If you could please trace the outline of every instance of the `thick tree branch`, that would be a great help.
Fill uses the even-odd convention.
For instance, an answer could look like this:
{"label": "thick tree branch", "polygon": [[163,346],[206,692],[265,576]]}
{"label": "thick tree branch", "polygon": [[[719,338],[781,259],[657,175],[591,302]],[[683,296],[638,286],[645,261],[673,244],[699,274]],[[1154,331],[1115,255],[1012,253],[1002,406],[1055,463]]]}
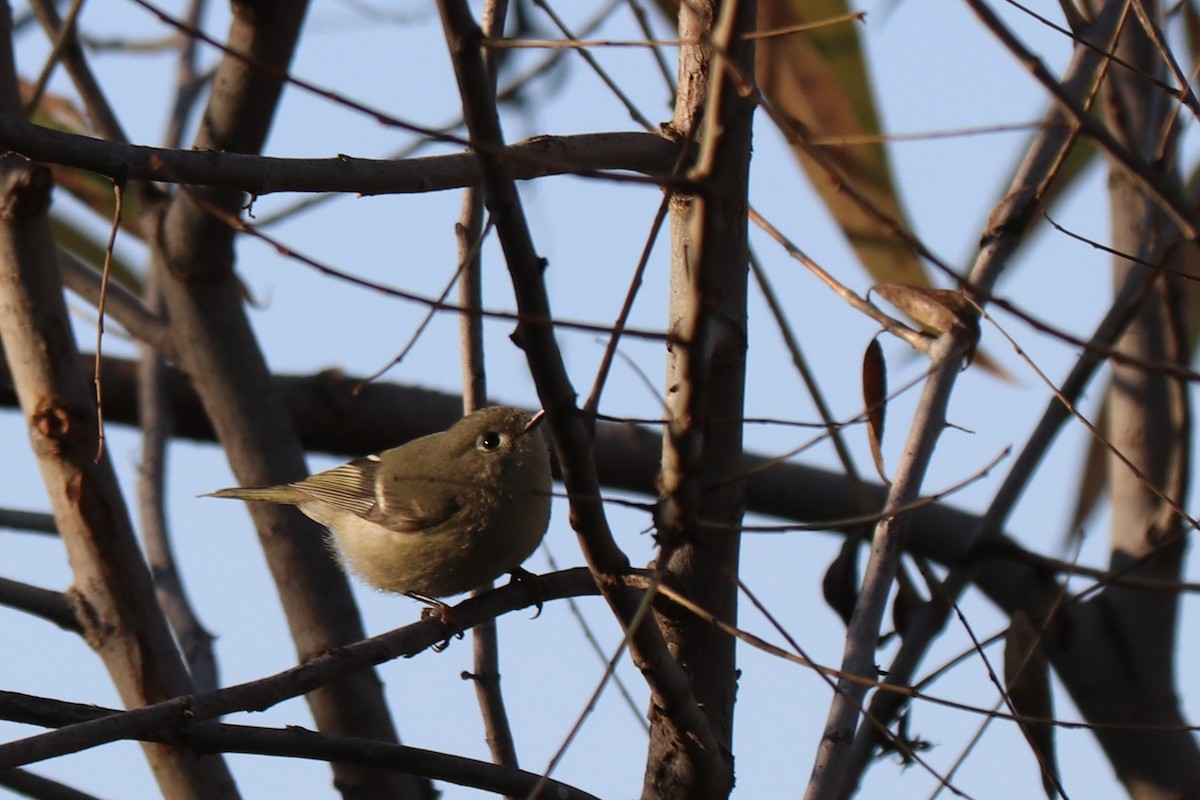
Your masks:
{"label": "thick tree branch", "polygon": [[0,605],[22,610],[53,623],[64,629],[83,634],[84,631],[67,596],[63,593],[0,577]]}
{"label": "thick tree branch", "polygon": [[[138,408],[142,438],[141,458],[138,467],[137,498],[143,546],[152,574],[159,603],[174,632],[186,662],[196,691],[211,691],[219,686],[218,669],[213,645],[214,637],[202,624],[187,594],[171,542],[166,501],[167,454],[173,422],[166,396],[166,363],[162,355],[150,346],[141,344],[138,368]],[[152,271],[147,277],[145,288],[148,306],[154,310],[162,305],[158,298],[160,274]]]}
{"label": "thick tree branch", "polygon": [[[57,535],[59,530],[52,514],[11,509],[0,509],[0,527],[46,534]],[[15,405],[15,397],[12,393],[12,386],[9,382],[0,392],[4,397],[4,405]],[[4,378],[8,377],[6,372]]]}
{"label": "thick tree branch", "polygon": [[[695,143],[696,157],[685,173],[697,190],[670,196],[672,263],[668,329],[675,335],[668,356],[665,395],[669,420],[664,432],[660,484],[662,500],[655,519],[661,550],[658,560],[669,582],[725,622],[737,624],[740,525],[747,500],[742,445],[748,333],[746,304],[749,255],[747,232],[748,189],[753,103],[737,90],[736,75],[753,73],[754,43],[744,36],[754,30],[757,4],[751,0],[694,3],[680,10],[679,38],[693,44],[681,49],[679,91],[670,128],[674,138]],[[691,677],[693,691],[718,741],[718,750],[706,750],[678,738],[677,723],[662,719],[667,710],[652,706],[649,715],[652,724],[643,794],[659,798],[726,798],[733,789],[733,717],[737,678],[735,642],[715,627],[671,604],[655,609],[671,652]],[[705,531],[702,522],[727,526],[724,532]]]}
{"label": "thick tree branch", "polygon": [[99,798],[58,782],[25,770],[13,769],[0,774],[0,785],[10,789],[34,800],[99,800]]}
{"label": "thick tree branch", "polygon": [[[346,155],[320,159],[279,158],[218,150],[179,150],[113,142],[58,131],[6,116],[0,118],[0,148],[39,161],[87,170],[118,179],[151,181],[230,188],[259,196],[277,192],[346,192],[358,195],[424,193],[473,186],[480,178],[478,156],[469,152],[396,160],[362,158]],[[614,132],[560,136],[538,136],[503,149],[517,179],[524,180],[560,174],[587,174],[615,170],[668,177],[677,157],[677,146],[659,136],[640,132]]]}
{"label": "thick tree branch", "polygon": [[[305,450],[352,458],[379,451],[446,428],[461,417],[462,397],[421,388],[378,382],[368,384],[358,396],[353,392],[363,379],[331,370],[313,375],[285,375],[272,380]],[[974,582],[1005,611],[1027,607],[1029,581],[1064,567],[1027,553],[1004,536],[972,553],[970,539],[962,534],[979,526],[980,517],[940,502],[915,510],[907,547],[936,563],[952,566],[969,557],[978,570]],[[862,500],[842,473],[776,459],[768,454],[746,454],[743,463],[747,476],[747,509],[753,512],[786,520],[829,524],[831,530],[841,528],[841,521],[862,517]],[[656,481],[660,466],[662,438],[657,431],[633,425],[598,423],[593,442],[597,486],[657,497]],[[177,437],[213,443],[216,436],[191,383],[177,370],[169,367],[167,385]],[[110,423],[136,426],[136,362],[106,356],[102,371],[106,389],[106,418]],[[0,407],[15,405],[10,378],[0,366]],[[867,484],[873,510],[882,508],[887,489],[877,484]],[[83,355],[79,360],[81,374],[91,374],[93,356]],[[556,476],[563,476],[556,463]]]}

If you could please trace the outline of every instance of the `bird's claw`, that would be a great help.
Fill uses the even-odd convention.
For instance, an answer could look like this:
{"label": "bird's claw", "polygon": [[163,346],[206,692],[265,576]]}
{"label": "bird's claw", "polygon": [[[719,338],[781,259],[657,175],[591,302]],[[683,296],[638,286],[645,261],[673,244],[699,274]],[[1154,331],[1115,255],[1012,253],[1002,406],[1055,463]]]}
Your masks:
{"label": "bird's claw", "polygon": [[527,586],[534,596],[536,611],[532,619],[538,618],[542,612],[545,600],[548,596],[548,590],[545,582],[538,575],[519,567],[510,573],[512,582],[519,582]]}
{"label": "bird's claw", "polygon": [[449,645],[453,638],[462,639],[464,634],[457,622],[452,609],[449,605],[435,598],[417,593],[409,593],[410,597],[427,605],[421,612],[421,620],[436,620],[454,632],[440,643],[431,647],[436,652],[443,652]]}

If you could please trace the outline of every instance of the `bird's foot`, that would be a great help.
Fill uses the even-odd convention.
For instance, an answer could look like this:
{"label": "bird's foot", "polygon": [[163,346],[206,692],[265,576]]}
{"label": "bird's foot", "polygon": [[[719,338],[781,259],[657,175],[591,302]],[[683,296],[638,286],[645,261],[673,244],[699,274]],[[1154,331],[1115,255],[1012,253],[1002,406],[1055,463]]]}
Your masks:
{"label": "bird's foot", "polygon": [[510,573],[512,582],[519,582],[527,586],[534,595],[536,610],[533,619],[537,618],[542,613],[544,602],[548,595],[548,590],[545,582],[538,575],[519,567]]}
{"label": "bird's foot", "polygon": [[452,638],[462,639],[464,634],[456,620],[451,607],[447,604],[435,598],[415,592],[410,592],[406,595],[427,605],[421,612],[421,620],[435,619],[454,632],[440,643],[433,645],[432,649],[436,652],[442,652],[448,647]]}

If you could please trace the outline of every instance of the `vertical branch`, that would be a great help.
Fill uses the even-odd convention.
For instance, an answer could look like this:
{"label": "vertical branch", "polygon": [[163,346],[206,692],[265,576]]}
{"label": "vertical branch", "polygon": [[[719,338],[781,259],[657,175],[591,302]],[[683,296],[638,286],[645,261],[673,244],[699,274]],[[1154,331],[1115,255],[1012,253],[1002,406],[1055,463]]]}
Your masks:
{"label": "vertical branch", "polygon": [[[684,4],[679,16],[679,39],[698,43],[681,48],[678,97],[671,127],[676,136],[697,141],[698,155],[688,174],[696,192],[671,197],[672,267],[668,328],[673,337],[668,358],[666,397],[669,421],[664,437],[658,531],[662,549],[659,559],[671,581],[718,618],[736,624],[739,535],[734,532],[740,524],[746,500],[742,468],[742,428],[747,340],[746,307],[749,255],[747,238],[748,180],[753,104],[737,93],[730,74],[753,74],[754,46],[744,35],[756,29],[756,4],[747,0]],[[651,709],[652,728],[645,782],[646,793],[661,797],[726,797],[733,787],[732,722],[736,681],[734,640],[702,619],[672,604],[655,611],[673,655],[691,675],[694,693],[716,733],[721,751],[700,767],[678,758],[679,745],[660,723],[658,709]],[[717,531],[704,531],[699,520],[718,524]]]}
{"label": "vertical branch", "polygon": [[[143,436],[137,491],[143,543],[159,601],[173,630],[197,692],[211,692],[219,687],[218,669],[212,644],[215,638],[201,623],[187,596],[175,559],[168,530],[165,494],[168,443],[174,432],[174,422],[168,398],[169,384],[165,358],[156,348],[140,342],[137,369],[137,396],[138,426]],[[177,104],[194,82],[195,42],[185,36],[177,68],[178,83]],[[146,308],[159,316],[164,312],[161,290],[161,274],[156,270],[148,270],[143,292]],[[174,124],[179,115],[173,113],[166,146],[178,147],[181,127]],[[191,0],[187,22],[197,24],[203,0]]]}
{"label": "vertical branch", "polygon": [[[1109,440],[1145,477],[1137,476],[1114,456],[1109,457],[1108,471],[1112,513],[1110,537],[1110,568],[1119,569],[1145,558],[1132,572],[1140,577],[1179,581],[1184,556],[1183,524],[1156,492],[1168,492],[1176,503],[1183,504],[1191,442],[1186,402],[1180,402],[1178,379],[1119,363],[1113,365],[1107,433]],[[1097,601],[1120,641],[1124,668],[1115,678],[1111,696],[1120,699],[1123,720],[1132,723],[1171,723],[1179,718],[1174,669],[1177,642],[1178,595],[1109,584]],[[1113,69],[1105,86],[1104,111],[1111,130],[1128,149],[1149,159],[1166,149],[1151,167],[1159,179],[1179,182],[1174,147],[1176,137],[1162,138],[1171,99],[1142,75],[1162,76],[1167,69],[1143,25],[1128,24],[1118,42],[1117,55],[1138,70]],[[1183,286],[1178,275],[1160,274],[1148,299],[1116,344],[1116,350],[1140,360],[1186,364],[1187,348],[1179,340],[1178,310]],[[1112,247],[1118,252],[1144,257],[1156,247],[1158,238],[1175,236],[1175,225],[1128,173],[1115,169],[1109,178]],[[1131,793],[1146,792],[1153,781],[1167,779],[1174,765],[1195,754],[1195,742],[1165,733],[1144,735],[1136,751],[1123,743],[1130,737],[1100,736],[1117,772]],[[1117,257],[1112,267],[1115,284],[1148,268]],[[1160,3],[1144,3],[1140,10],[1159,21]],[[1175,788],[1164,782],[1157,791]]]}
{"label": "vertical branch", "polygon": [[657,625],[648,617],[640,624],[643,596],[616,579],[630,569],[628,559],[616,544],[598,499],[600,495],[593,443],[595,427],[578,413],[575,390],[568,376],[555,336],[543,272],[545,265],[536,253],[510,166],[495,155],[504,143],[490,80],[478,47],[482,36],[464,0],[441,0],[439,7],[473,145],[478,151],[485,202],[495,223],[510,273],[521,319],[513,338],[524,351],[543,406],[570,502],[571,521],[598,586],[626,632],[632,657],[650,687],[652,702],[662,713],[661,720],[680,749],[680,759],[702,765],[722,758],[717,740],[692,691],[691,680],[670,655]]}
{"label": "vertical branch", "polygon": [[[468,312],[460,316],[464,414],[469,414],[487,404],[487,394],[482,316],[470,312],[482,309],[482,245],[484,206],[482,194],[475,186],[464,190],[460,223],[456,227],[459,238],[459,262],[461,266],[459,285],[459,305]],[[487,742],[494,762],[516,768],[519,764],[500,684],[498,635],[495,620],[490,620],[472,629],[474,661],[472,679],[482,714]],[[507,11],[507,0],[487,0],[484,10],[482,28],[487,38],[502,38]],[[496,80],[496,50],[483,53],[494,87]]]}
{"label": "vertical branch", "polygon": [[[214,637],[201,623],[189,601],[175,560],[169,536],[165,503],[166,452],[173,429],[171,410],[167,398],[168,386],[166,365],[159,352],[146,345],[141,345],[137,368],[138,423],[143,435],[137,492],[143,542],[158,600],[178,642],[197,692],[214,692],[219,686],[217,666],[212,646]],[[147,308],[158,313],[162,305],[157,272],[151,271],[147,276],[145,290]]]}
{"label": "vertical branch", "polygon": [[[79,355],[67,315],[47,213],[52,189],[48,169],[16,159],[5,159],[0,170],[0,338],[53,507],[56,524],[68,552],[73,574],[71,598],[86,638],[105,664],[126,707],[135,708],[191,692],[191,683],[154,596],[151,578],[137,545],[110,459],[94,457],[98,431],[93,400],[78,368]],[[236,798],[237,790],[223,760],[160,744],[142,745],[164,795],[173,798]],[[22,115],[11,48],[11,8],[0,3],[0,111],[18,117]]]}
{"label": "vertical branch", "polygon": [[[859,597],[848,628],[841,669],[844,673],[870,679],[876,676],[875,655],[883,613],[898,567],[901,550],[911,515],[900,510],[916,499],[940,434],[945,426],[945,413],[966,344],[950,333],[936,339],[932,353],[933,367],[925,385],[880,521],[874,531]],[[849,756],[857,722],[867,685],[842,679],[838,682],[805,797],[809,800],[839,797],[848,778]]]}

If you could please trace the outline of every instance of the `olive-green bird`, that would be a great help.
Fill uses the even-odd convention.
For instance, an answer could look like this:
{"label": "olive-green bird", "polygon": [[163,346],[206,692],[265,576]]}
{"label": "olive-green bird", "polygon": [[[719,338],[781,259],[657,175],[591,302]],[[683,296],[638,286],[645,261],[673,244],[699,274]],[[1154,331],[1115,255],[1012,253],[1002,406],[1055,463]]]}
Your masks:
{"label": "olive-green bird", "polygon": [[543,413],[532,416],[510,407],[485,407],[444,430],[289,484],[259,488],[228,488],[206,495],[292,505],[331,531],[343,563],[372,586],[441,606],[435,599],[470,591],[509,571],[515,573],[542,540],[550,518],[551,474],[547,449],[536,429]]}

